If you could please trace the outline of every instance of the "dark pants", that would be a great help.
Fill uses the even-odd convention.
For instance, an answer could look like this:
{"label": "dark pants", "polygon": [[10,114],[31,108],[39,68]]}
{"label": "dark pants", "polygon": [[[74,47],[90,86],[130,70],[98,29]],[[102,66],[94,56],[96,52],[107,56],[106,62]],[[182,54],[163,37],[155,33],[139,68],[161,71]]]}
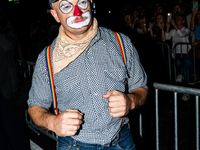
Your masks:
{"label": "dark pants", "polygon": [[[181,68],[183,72],[184,82],[184,83],[193,82],[194,82],[194,58],[191,56],[187,56],[187,54],[176,54],[176,58],[175,60],[177,72],[177,75],[181,75],[182,74],[181,72]],[[188,77],[188,69],[189,71],[189,80]]]}
{"label": "dark pants", "polygon": [[13,107],[12,103],[12,99],[6,99],[0,91],[0,149],[3,150],[29,150],[29,141],[26,135],[26,131],[25,133],[26,128],[25,123],[24,110],[15,110]]}

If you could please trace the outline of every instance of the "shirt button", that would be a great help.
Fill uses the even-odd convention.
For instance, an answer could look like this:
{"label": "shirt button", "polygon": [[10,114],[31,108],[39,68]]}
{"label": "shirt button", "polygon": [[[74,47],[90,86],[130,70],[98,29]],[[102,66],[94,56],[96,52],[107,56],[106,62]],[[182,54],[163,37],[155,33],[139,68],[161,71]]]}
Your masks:
{"label": "shirt button", "polygon": [[88,55],[88,52],[85,53]]}
{"label": "shirt button", "polygon": [[90,76],[91,75],[94,73],[90,72]]}
{"label": "shirt button", "polygon": [[95,96],[97,96],[97,93],[94,93]]}
{"label": "shirt button", "polygon": [[118,81],[120,78],[121,77],[117,77]]}
{"label": "shirt button", "polygon": [[104,134],[104,132],[101,133]]}
{"label": "shirt button", "polygon": [[100,117],[103,115],[99,114]]}

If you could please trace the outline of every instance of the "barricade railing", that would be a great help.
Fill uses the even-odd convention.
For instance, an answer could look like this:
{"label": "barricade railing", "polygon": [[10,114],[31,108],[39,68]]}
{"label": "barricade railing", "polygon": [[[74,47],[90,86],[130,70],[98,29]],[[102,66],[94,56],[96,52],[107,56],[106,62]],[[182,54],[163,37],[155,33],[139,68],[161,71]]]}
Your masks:
{"label": "barricade railing", "polygon": [[[169,75],[170,83],[176,83],[176,79],[177,75],[176,70],[176,66],[175,61],[176,57],[175,53],[176,54],[177,47],[180,46],[181,50],[182,53],[183,46],[186,45],[187,47],[187,52],[189,52],[190,48],[190,46],[193,44],[189,42],[180,42],[176,43],[172,49],[169,47],[168,43],[164,42],[157,42],[157,45],[161,45],[162,57],[163,62],[166,64],[166,60],[168,65],[167,64]],[[193,65],[194,69],[193,67],[194,73],[194,83],[196,83],[196,75],[195,77],[196,72],[196,68],[195,47],[193,47],[193,59],[194,57],[193,61],[194,67]],[[166,57],[166,52],[164,51],[167,51],[167,55]],[[183,72],[182,75],[183,77]],[[189,79],[189,74],[188,77]]]}
{"label": "barricade railing", "polygon": [[164,84],[158,83],[154,83],[155,93],[155,108],[156,108],[155,112],[156,120],[156,150],[159,150],[160,147],[159,142],[160,133],[159,132],[159,116],[158,109],[159,111],[158,104],[159,100],[158,99],[158,92],[159,90],[162,91],[174,92],[174,127],[175,135],[174,133],[175,150],[178,150],[178,114],[177,105],[178,107],[177,98],[177,94],[179,93],[193,95],[195,96],[195,107],[196,111],[195,115],[196,121],[196,150],[199,150],[199,102],[200,90],[195,88],[186,87],[173,85]]}
{"label": "barricade railing", "polygon": [[[181,51],[180,55],[181,53],[181,59],[183,54],[184,54],[183,51],[183,46],[185,46],[186,44],[187,48],[187,56],[189,56],[188,53],[190,51],[192,43],[188,42],[179,42],[175,44],[173,48],[174,63],[174,72],[175,84],[176,82],[176,78],[177,76],[176,69],[177,71],[176,67],[176,63],[175,65],[176,61],[175,62],[176,58],[176,55],[177,47],[180,46],[180,51]],[[196,75],[195,77],[196,73],[196,68],[195,53],[195,47],[193,47],[193,57],[192,55],[193,59],[193,65],[194,63],[193,69],[194,73],[193,71],[194,77],[194,83],[196,83]],[[189,82],[189,75],[187,72],[188,80]],[[181,74],[183,77],[183,68]]]}

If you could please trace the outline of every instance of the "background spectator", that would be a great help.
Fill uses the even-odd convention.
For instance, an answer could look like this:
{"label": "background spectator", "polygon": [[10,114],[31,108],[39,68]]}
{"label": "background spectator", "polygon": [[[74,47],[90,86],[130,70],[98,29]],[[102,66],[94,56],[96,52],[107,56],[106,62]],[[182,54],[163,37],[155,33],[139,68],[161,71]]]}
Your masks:
{"label": "background spectator", "polygon": [[200,77],[200,10],[196,9],[194,10],[192,10],[191,24],[190,27],[191,31],[193,31],[195,37],[195,41],[193,42],[192,43],[192,48],[189,53],[190,56],[194,56],[193,47],[195,48],[195,57],[196,65],[197,75],[196,79],[199,80],[198,78]]}
{"label": "background spectator", "polygon": [[[193,57],[187,55],[188,51],[188,50],[190,46],[184,45],[182,47],[179,45],[177,45],[175,51],[175,62],[176,66],[177,76],[176,82],[182,82],[182,81],[187,84],[189,82],[188,77],[187,73],[187,69],[189,69],[191,79],[194,79],[193,74],[194,76],[194,71],[193,66],[194,68],[193,60],[194,62]],[[172,38],[172,46],[174,49],[174,45],[179,42],[189,42],[190,29],[187,28],[182,25],[185,23],[185,16],[183,15],[177,14],[176,17],[176,21],[172,19],[171,18],[169,22],[167,22],[166,27],[167,25],[165,37],[166,39],[167,40]],[[184,94],[182,98],[182,100],[188,101],[186,100],[190,99],[189,95],[185,94]],[[169,32],[170,27],[170,23],[171,24],[175,27],[170,31]],[[183,75],[182,77],[181,69],[183,69]],[[194,82],[195,81],[190,81],[190,82]]]}
{"label": "background spectator", "polygon": [[150,31],[150,36],[158,42],[164,42],[165,40],[165,36],[164,32],[165,28],[165,21],[164,14],[157,14],[156,17],[156,21],[152,23],[152,22],[149,23]]}
{"label": "background spectator", "polygon": [[174,5],[173,10],[173,16],[175,19],[177,15],[184,14],[184,10],[181,4],[179,3],[178,3]]}

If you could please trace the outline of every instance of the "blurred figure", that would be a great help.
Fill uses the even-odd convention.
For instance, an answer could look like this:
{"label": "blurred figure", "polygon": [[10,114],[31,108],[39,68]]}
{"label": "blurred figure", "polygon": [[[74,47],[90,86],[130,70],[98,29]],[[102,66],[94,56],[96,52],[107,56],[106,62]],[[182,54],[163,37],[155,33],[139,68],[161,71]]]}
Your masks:
{"label": "blurred figure", "polygon": [[[151,23],[153,23],[157,22],[156,17],[158,14],[163,14],[164,16],[165,13],[164,8],[161,4],[157,3],[156,3],[153,9],[153,14],[148,17],[149,18]],[[152,14],[150,13],[148,12],[148,14]]]}
{"label": "blurred figure", "polygon": [[142,35],[149,33],[148,32],[147,25],[146,27],[147,23],[147,19],[146,16],[140,15],[142,16],[138,16],[138,19],[137,18],[134,20],[139,20],[137,21],[139,22],[139,26],[135,29],[137,33],[137,34]]}
{"label": "blurred figure", "polygon": [[133,13],[133,16],[136,18],[139,14],[137,10],[136,9]]}
{"label": "blurred figure", "polygon": [[[190,5],[189,9],[190,13],[188,15],[187,13],[186,19],[187,23],[187,27],[190,28],[190,25],[193,12],[193,4],[194,2],[198,2],[198,0],[192,0],[190,1]],[[198,11],[198,8],[197,9]]]}
{"label": "blurred figure", "polygon": [[[190,82],[193,82],[192,79],[194,79],[194,60],[192,56],[188,56],[187,54],[190,49],[190,46],[184,45],[183,44],[182,49],[180,45],[179,44],[176,48],[175,57],[176,72],[177,78],[176,77],[176,82],[183,82],[187,85],[189,81],[187,73],[187,70],[189,70],[190,78]],[[166,31],[165,36],[166,40],[168,40],[172,39],[172,48],[174,48],[174,45],[179,42],[189,42],[190,29],[187,28],[182,25],[185,23],[185,16],[183,15],[177,14],[176,16],[176,20],[170,19],[170,21],[166,23]],[[181,99],[185,101],[189,100],[190,99],[189,95],[186,94],[185,93]],[[173,25],[174,29],[173,29],[170,31],[169,32],[170,26],[170,24]],[[181,68],[183,71],[183,75],[182,77]]]}
{"label": "blurred figure", "polygon": [[163,6],[159,5],[158,4],[155,8],[155,12],[154,16],[157,16],[157,14],[164,14],[165,12]]}
{"label": "blurred figure", "polygon": [[192,48],[189,53],[189,55],[194,56],[193,49],[194,46],[195,50],[195,58],[197,70],[197,78],[199,81],[200,73],[200,10],[196,9],[195,8],[192,12],[192,17],[190,27],[191,31],[194,33],[195,39],[193,43],[192,41]]}
{"label": "blurred figure", "polygon": [[[192,15],[193,15],[193,4],[194,2],[198,2],[198,0],[191,0],[190,3],[190,8],[189,6],[190,10],[189,8],[190,13],[188,15],[187,13],[186,19],[187,27],[190,28]],[[195,40],[195,36],[193,30],[191,30],[190,38],[190,42],[194,42]],[[198,11],[198,8],[197,9]]]}
{"label": "blurred figure", "polygon": [[0,63],[1,67],[0,72],[0,145],[2,150],[28,150],[28,139],[26,138],[25,131],[25,123],[24,110],[16,110],[13,106],[13,100],[12,95],[14,90],[18,84],[17,68],[16,51],[17,53],[18,39],[16,34],[14,31],[11,23],[6,16],[3,10],[0,7]]}
{"label": "blurred figure", "polygon": [[134,18],[131,12],[128,12],[124,14],[124,23],[125,23],[123,27],[122,28],[121,32],[128,36],[130,37],[128,38],[131,38],[132,41],[133,39],[132,40],[134,34],[133,32],[133,29],[136,21],[135,16]]}
{"label": "blurred figure", "polygon": [[139,17],[138,19],[139,15],[139,13],[136,9],[134,12],[133,10],[133,23],[131,28],[132,30],[137,27],[138,27],[139,23]]}
{"label": "blurred figure", "polygon": [[191,31],[193,31],[195,36],[195,40],[192,45],[193,46],[197,47],[196,46],[200,43],[200,10],[196,9],[192,11],[192,17],[190,27]]}
{"label": "blurred figure", "polygon": [[179,3],[178,3],[174,5],[173,12],[173,16],[175,19],[177,15],[179,15],[184,14],[184,10],[181,4]]}
{"label": "blurred figure", "polygon": [[150,31],[150,36],[158,42],[164,42],[165,40],[165,32],[164,34],[165,26],[165,19],[163,14],[157,14],[156,19],[156,21],[152,23],[152,22],[149,23]]}
{"label": "blurred figure", "polygon": [[132,25],[133,17],[131,13],[127,13],[126,15],[125,13],[125,19],[124,17],[126,25],[127,26],[131,27]]}
{"label": "blurred figure", "polygon": [[145,15],[144,12],[145,12],[143,7],[141,6],[143,5],[138,5],[136,11],[137,11],[139,15]]}

